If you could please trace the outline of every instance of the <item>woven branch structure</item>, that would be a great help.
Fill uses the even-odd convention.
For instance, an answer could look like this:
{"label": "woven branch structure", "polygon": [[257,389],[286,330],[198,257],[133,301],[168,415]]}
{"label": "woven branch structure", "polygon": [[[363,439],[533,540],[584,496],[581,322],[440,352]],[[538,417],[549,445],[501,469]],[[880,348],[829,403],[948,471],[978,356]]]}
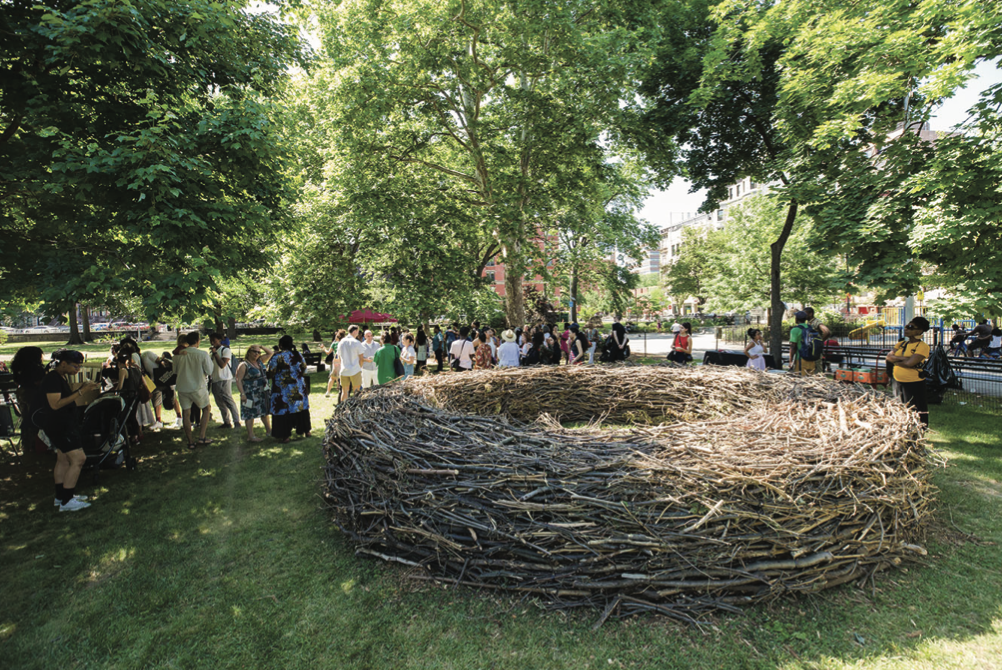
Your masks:
{"label": "woven branch structure", "polygon": [[[356,544],[358,553],[409,565],[420,578],[534,595],[555,608],[588,607],[602,612],[598,622],[651,610],[689,621],[710,610],[730,610],[792,592],[811,592],[859,579],[921,553],[922,522],[931,512],[935,493],[929,479],[937,461],[924,440],[914,414],[894,398],[826,381],[733,368],[591,366],[447,374],[379,387],[339,405],[325,433],[326,475],[324,494],[337,524]],[[565,428],[557,421],[587,423],[583,428]]]}

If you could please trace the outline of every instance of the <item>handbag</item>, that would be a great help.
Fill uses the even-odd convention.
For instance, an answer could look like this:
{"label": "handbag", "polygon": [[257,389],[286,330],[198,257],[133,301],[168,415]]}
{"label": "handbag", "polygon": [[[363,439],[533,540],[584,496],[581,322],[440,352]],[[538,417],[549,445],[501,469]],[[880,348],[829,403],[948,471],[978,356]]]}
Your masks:
{"label": "handbag", "polygon": [[395,347],[395,355],[393,361],[394,371],[395,377],[402,377],[405,373],[404,368],[402,362],[400,358],[400,350]]}

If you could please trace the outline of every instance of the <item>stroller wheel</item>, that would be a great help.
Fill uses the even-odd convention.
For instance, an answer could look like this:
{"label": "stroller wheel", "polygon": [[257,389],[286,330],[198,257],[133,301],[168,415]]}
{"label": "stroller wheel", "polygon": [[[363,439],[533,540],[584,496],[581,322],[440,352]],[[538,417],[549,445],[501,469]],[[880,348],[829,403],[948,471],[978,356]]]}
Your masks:
{"label": "stroller wheel", "polygon": [[129,457],[126,461],[126,466],[129,471],[136,471],[138,464],[138,459],[135,457]]}

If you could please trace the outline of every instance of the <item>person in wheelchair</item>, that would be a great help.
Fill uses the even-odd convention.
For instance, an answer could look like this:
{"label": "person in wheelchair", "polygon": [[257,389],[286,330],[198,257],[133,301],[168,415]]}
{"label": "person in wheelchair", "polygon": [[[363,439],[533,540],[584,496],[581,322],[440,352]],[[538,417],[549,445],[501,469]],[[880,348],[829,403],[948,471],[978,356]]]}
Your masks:
{"label": "person in wheelchair", "polygon": [[36,400],[33,404],[32,420],[38,428],[44,431],[57,455],[57,461],[54,469],[55,503],[60,512],[80,510],[90,506],[85,497],[73,494],[83,465],[86,460],[77,422],[76,401],[86,393],[101,387],[97,382],[86,382],[76,390],[71,391],[66,376],[78,374],[85,357],[79,351],[61,350],[54,353],[50,371],[42,380]]}

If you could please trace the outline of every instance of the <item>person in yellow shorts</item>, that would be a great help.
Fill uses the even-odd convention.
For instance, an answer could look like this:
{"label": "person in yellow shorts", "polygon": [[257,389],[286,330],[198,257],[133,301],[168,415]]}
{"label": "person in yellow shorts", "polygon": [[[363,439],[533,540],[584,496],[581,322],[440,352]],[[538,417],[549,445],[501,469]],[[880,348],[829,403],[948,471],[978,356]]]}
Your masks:
{"label": "person in yellow shorts", "polygon": [[914,317],[904,328],[904,337],[886,357],[886,362],[894,365],[893,372],[895,394],[906,404],[916,410],[923,425],[928,428],[929,423],[924,374],[923,367],[930,354],[930,347],[921,339],[923,334],[931,328],[929,322],[924,317]]}
{"label": "person in yellow shorts", "polygon": [[801,343],[805,336],[808,319],[808,314],[802,310],[795,313],[795,324],[790,331],[790,339],[789,368],[791,372],[802,374],[812,374],[816,372],[817,368],[817,361],[803,360],[799,351]]}

